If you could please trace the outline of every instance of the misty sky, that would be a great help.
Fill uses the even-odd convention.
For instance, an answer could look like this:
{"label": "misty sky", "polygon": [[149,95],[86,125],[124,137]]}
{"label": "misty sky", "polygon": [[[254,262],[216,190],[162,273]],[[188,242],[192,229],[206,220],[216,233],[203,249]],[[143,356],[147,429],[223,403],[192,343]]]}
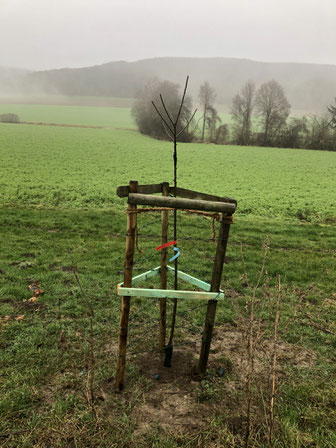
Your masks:
{"label": "misty sky", "polygon": [[35,69],[88,66],[116,60],[132,61],[145,58],[168,56],[212,57],[217,56],[244,58],[264,61],[287,62],[308,62],[336,64],[336,0],[103,0],[0,0],[0,66],[21,67]]}

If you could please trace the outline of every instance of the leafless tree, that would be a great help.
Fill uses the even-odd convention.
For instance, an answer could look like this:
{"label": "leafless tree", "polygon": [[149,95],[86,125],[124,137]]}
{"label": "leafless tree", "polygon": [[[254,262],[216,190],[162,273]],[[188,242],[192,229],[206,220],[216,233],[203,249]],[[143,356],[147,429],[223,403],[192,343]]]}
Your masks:
{"label": "leafless tree", "polygon": [[311,117],[310,122],[310,127],[306,142],[306,147],[308,148],[320,150],[335,150],[336,142],[333,141],[333,136],[332,131],[330,127],[330,120],[329,116],[325,115],[323,116],[315,116]]}
{"label": "leafless tree", "polygon": [[253,81],[249,80],[243,87],[240,92],[234,96],[232,103],[232,107],[231,114],[232,114],[233,126],[234,142],[240,145],[249,145],[251,141],[251,137],[252,117],[254,104],[255,86]]}
{"label": "leafless tree", "polygon": [[309,132],[308,125],[308,121],[307,117],[303,116],[304,117],[293,117],[288,120],[282,131],[278,141],[280,147],[293,148],[304,148]]}
{"label": "leafless tree", "polygon": [[206,116],[206,127],[208,128],[209,132],[209,136],[210,142],[214,142],[216,134],[217,124],[221,124],[221,120],[216,109],[212,106],[209,106],[208,109]]}
{"label": "leafless tree", "polygon": [[[140,93],[132,109],[132,114],[140,132],[146,135],[159,139],[168,139],[167,128],[163,127],[161,118],[152,106],[152,100],[154,100],[161,115],[165,115],[166,113],[160,98],[160,95],[165,98],[165,105],[173,116],[179,115],[179,120],[177,124],[176,132],[179,133],[189,122],[192,115],[192,100],[187,95],[184,99],[183,106],[179,112],[180,102],[179,85],[166,81],[161,81],[154,79],[148,83]],[[180,136],[180,141],[191,141],[194,135],[186,129]]]}
{"label": "leafless tree", "polygon": [[273,145],[278,135],[285,124],[290,112],[290,105],[286,98],[283,88],[277,81],[272,80],[261,85],[256,94],[255,106],[261,128],[261,144],[266,145]]}
{"label": "leafless tree", "polygon": [[336,132],[336,97],[334,98],[335,102],[335,105],[331,105],[327,107],[330,118],[330,125]]}
{"label": "leafless tree", "polygon": [[204,140],[205,129],[207,118],[207,116],[211,107],[213,107],[213,103],[215,99],[216,95],[215,91],[206,80],[200,87],[199,92],[199,99],[203,109],[203,114],[202,135],[202,143]]}

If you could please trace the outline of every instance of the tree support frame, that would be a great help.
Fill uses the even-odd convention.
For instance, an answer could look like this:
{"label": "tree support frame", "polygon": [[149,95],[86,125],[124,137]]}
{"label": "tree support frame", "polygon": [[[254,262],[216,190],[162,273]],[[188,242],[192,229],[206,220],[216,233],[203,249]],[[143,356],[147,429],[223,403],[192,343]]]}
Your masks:
{"label": "tree support frame", "polygon": [[[166,334],[166,299],[181,299],[204,300],[208,301],[199,360],[198,369],[201,374],[206,372],[216,314],[217,303],[224,300],[224,293],[220,287],[232,216],[236,209],[237,203],[233,198],[210,195],[180,188],[174,188],[174,193],[184,199],[168,197],[172,190],[167,183],[140,186],[137,181],[131,181],[129,185],[118,187],[117,191],[118,197],[128,197],[126,244],[124,271],[124,281],[117,286],[118,295],[122,297],[118,346],[118,354],[116,376],[116,391],[123,391],[126,360],[128,325],[131,297],[144,297],[160,300],[159,339],[159,348],[163,350]],[[221,222],[213,268],[211,284],[205,282],[181,271],[175,269],[167,264],[167,249],[163,249],[161,255],[161,263],[158,267],[132,278],[138,205],[148,205],[181,209],[202,210],[221,213]],[[173,274],[203,291],[177,290],[167,290],[167,274]],[[149,289],[136,287],[139,283],[160,274],[160,289]],[[168,211],[164,210],[160,212],[162,217],[161,238],[162,244],[167,243],[168,233]],[[162,196],[149,196],[152,194],[161,192]]]}

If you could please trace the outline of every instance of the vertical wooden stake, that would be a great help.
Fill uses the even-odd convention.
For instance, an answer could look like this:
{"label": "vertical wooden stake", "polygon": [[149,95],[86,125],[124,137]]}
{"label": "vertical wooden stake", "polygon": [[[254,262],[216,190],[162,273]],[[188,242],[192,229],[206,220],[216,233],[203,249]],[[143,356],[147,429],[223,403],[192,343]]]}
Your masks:
{"label": "vertical wooden stake", "polygon": [[[226,216],[222,215],[222,219],[218,239],[216,252],[213,269],[210,292],[217,292],[220,290],[220,286],[224,262],[230,227],[229,221]],[[217,301],[211,300],[208,303],[202,341],[202,343],[199,361],[199,370],[202,374],[206,372],[212,336],[216,313]]]}
{"label": "vertical wooden stake", "polygon": [[[160,302],[160,323],[159,344],[159,348],[163,349],[165,345],[166,331],[166,299],[161,297]],[[160,289],[167,289],[167,270],[168,252],[167,248],[161,250],[161,261],[160,284]],[[168,242],[168,211],[161,211],[162,222],[162,233],[161,244],[164,244]],[[169,183],[165,182],[162,185],[162,196],[169,196]]]}
{"label": "vertical wooden stake", "polygon": [[[123,296],[122,301],[120,319],[120,324],[118,344],[118,355],[116,377],[116,389],[118,393],[124,389],[124,377],[126,358],[128,328],[128,324],[130,308],[130,296]],[[134,256],[135,236],[137,221],[137,213],[136,215],[137,206],[129,204],[128,207],[127,221],[126,244],[124,271],[124,287],[132,287],[132,282],[133,262]],[[131,181],[129,185],[129,193],[136,193],[138,182],[136,181]]]}

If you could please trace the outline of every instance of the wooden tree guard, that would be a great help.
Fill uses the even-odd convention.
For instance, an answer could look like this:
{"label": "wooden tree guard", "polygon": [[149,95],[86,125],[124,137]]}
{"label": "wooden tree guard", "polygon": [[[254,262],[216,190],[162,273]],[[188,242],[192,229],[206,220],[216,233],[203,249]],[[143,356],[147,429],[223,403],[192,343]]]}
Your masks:
{"label": "wooden tree guard", "polygon": [[[118,187],[117,191],[118,197],[128,197],[126,245],[124,273],[124,281],[118,285],[118,293],[122,298],[122,304],[121,308],[116,381],[116,390],[121,391],[124,387],[124,378],[126,355],[128,324],[130,305],[130,297],[134,296],[139,297],[155,298],[160,300],[159,339],[159,346],[161,350],[165,345],[166,327],[166,298],[182,299],[207,300],[208,302],[198,368],[201,373],[206,372],[216,314],[217,302],[224,300],[224,292],[220,290],[221,279],[232,216],[238,203],[232,198],[225,198],[180,188],[171,188],[168,183],[148,185],[140,185],[135,181],[131,181],[129,185]],[[214,263],[211,284],[205,282],[180,271],[177,271],[177,276],[204,291],[167,290],[167,273],[175,274],[175,269],[167,265],[167,249],[163,249],[161,253],[161,265],[132,279],[132,273],[134,254],[135,234],[137,219],[137,205],[147,205],[180,209],[200,210],[221,213],[221,222]],[[157,275],[160,275],[160,289],[150,289],[135,287],[140,282]],[[167,242],[168,234],[168,211],[164,210],[161,212],[162,222],[162,232],[161,239],[163,245]],[[150,194],[162,192],[162,196],[150,196]],[[173,193],[182,198],[168,196]]]}

